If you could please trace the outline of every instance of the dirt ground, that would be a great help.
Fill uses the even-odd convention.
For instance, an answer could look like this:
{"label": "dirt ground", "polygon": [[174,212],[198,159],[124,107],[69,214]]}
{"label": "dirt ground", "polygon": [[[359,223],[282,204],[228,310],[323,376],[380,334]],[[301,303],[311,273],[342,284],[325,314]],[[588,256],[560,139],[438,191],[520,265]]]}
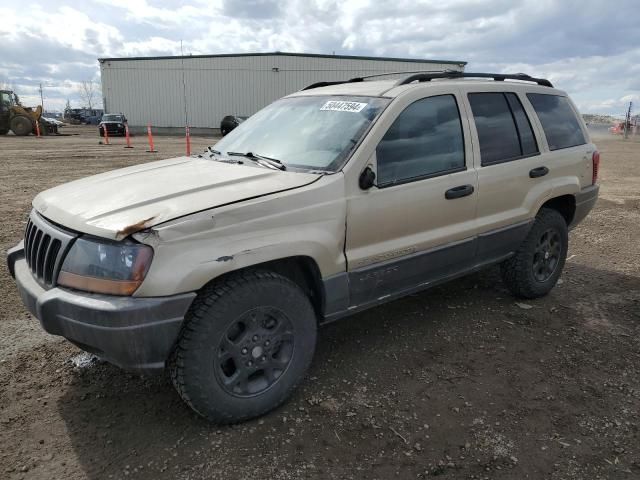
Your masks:
{"label": "dirt ground", "polygon": [[[163,377],[142,377],[99,362],[79,369],[71,362],[81,351],[60,338],[46,335],[24,309],[6,269],[0,271],[0,478],[15,479],[351,479],[428,478],[432,476],[455,479],[640,479],[640,140],[605,136],[596,140],[602,153],[601,198],[589,218],[571,233],[569,257],[561,282],[546,299],[517,303],[501,284],[495,268],[369,311],[321,329],[316,359],[306,381],[286,405],[260,419],[236,426],[220,427],[207,424],[188,409]],[[183,138],[156,136],[157,154],[145,153],[144,138],[134,138],[135,148],[127,151],[121,138],[111,146],[99,145],[94,128],[69,127],[62,130],[73,135],[40,139],[0,137],[1,248],[5,250],[20,240],[33,196],[43,189],[90,174],[184,153]],[[193,137],[194,151],[200,151],[211,139]]]}

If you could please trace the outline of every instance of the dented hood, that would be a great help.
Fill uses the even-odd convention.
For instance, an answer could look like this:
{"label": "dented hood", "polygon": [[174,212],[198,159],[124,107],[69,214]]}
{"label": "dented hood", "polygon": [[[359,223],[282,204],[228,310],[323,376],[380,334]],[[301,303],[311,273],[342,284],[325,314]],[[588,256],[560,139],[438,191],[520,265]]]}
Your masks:
{"label": "dented hood", "polygon": [[191,213],[223,205],[303,186],[317,180],[318,174],[289,172],[248,165],[229,164],[213,160],[187,157],[181,157],[172,159],[148,163],[109,172],[74,181],[42,192],[33,201],[34,208],[48,219],[70,229],[106,238],[119,239],[133,232]]}

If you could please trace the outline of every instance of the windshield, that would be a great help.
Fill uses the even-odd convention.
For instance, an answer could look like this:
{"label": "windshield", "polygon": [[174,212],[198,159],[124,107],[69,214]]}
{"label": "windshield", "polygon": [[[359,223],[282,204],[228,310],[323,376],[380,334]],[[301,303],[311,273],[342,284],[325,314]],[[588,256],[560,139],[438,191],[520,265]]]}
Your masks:
{"label": "windshield", "polygon": [[354,147],[388,103],[388,99],[373,97],[335,96],[301,96],[282,99],[268,106],[246,120],[215,145],[214,149],[224,154],[231,152],[250,153],[278,160],[288,167],[305,169],[333,171],[337,170],[348,157]]}
{"label": "windshield", "polygon": [[123,117],[120,115],[112,115],[108,114],[110,115],[105,115],[102,117],[102,121],[117,121],[121,122],[123,121]]}

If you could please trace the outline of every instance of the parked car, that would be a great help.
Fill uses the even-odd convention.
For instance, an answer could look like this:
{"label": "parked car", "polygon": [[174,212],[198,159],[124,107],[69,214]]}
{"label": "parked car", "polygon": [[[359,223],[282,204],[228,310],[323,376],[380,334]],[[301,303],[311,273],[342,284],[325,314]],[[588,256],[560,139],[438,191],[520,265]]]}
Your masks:
{"label": "parked car", "polygon": [[57,127],[62,127],[67,125],[63,122],[55,118],[42,116],[42,119],[49,123],[54,125]]}
{"label": "parked car", "polygon": [[[609,128],[609,132],[615,135],[623,135],[625,131],[625,126],[626,122],[618,122],[613,125],[613,126]],[[629,125],[627,130],[631,130],[630,125]]]}
{"label": "parked car", "polygon": [[102,119],[102,115],[98,116],[91,116],[85,117],[84,122],[85,124],[90,125],[99,125]]}
{"label": "parked car", "polygon": [[220,131],[222,136],[226,135],[247,119],[249,117],[245,116],[227,115],[222,119],[220,126]]}
{"label": "parked car", "polygon": [[103,114],[103,109],[76,108],[72,109],[65,109],[63,116],[63,120],[73,125],[82,124],[90,124],[97,125],[100,121]]}
{"label": "parked car", "polygon": [[126,117],[121,113],[119,114],[106,114],[102,116],[102,119],[98,125],[99,135],[103,137],[105,128],[109,136],[118,136],[116,135],[125,136],[125,125],[127,121]]}
{"label": "parked car", "polygon": [[168,368],[176,390],[193,410],[215,423],[239,422],[262,414],[282,403],[303,379],[314,355],[318,326],[498,263],[506,286],[516,297],[531,299],[548,294],[560,277],[567,255],[568,231],[584,219],[597,200],[599,155],[571,99],[546,80],[520,75],[416,73],[396,80],[343,82],[307,87],[264,108],[198,157],[182,157],[137,165],[55,187],[35,197],[23,241],[8,252],[8,264],[24,302],[45,329],[121,367],[157,371]]}

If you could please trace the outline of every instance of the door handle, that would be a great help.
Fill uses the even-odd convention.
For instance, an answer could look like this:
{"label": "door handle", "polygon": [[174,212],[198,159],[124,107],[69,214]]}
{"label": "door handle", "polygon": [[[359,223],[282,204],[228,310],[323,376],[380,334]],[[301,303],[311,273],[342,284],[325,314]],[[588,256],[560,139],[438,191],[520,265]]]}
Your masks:
{"label": "door handle", "polygon": [[531,170],[530,169],[529,176],[531,178],[538,178],[544,176],[549,173],[549,169],[547,167],[543,166],[542,167],[538,167]]}
{"label": "door handle", "polygon": [[445,192],[445,199],[454,199],[464,197],[470,195],[474,192],[474,187],[471,185],[461,185],[463,186],[458,186],[450,189]]}

